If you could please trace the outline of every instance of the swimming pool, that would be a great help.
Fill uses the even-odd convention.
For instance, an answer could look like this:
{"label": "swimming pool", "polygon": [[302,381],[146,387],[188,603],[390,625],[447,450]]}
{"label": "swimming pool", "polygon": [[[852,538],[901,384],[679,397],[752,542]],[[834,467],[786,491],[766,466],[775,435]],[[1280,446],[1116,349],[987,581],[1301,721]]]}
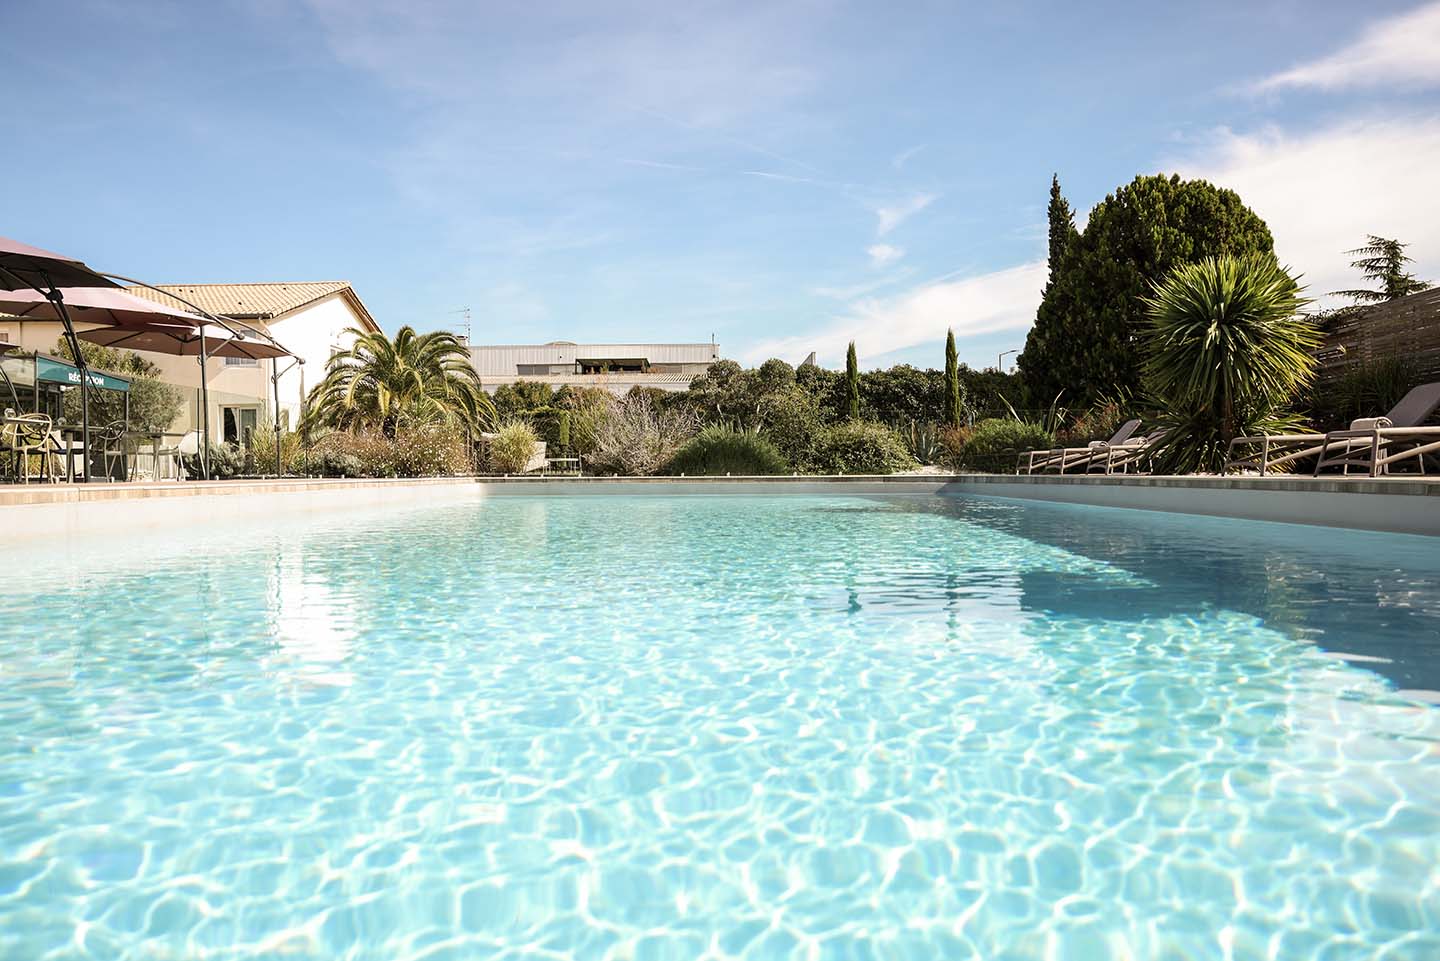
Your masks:
{"label": "swimming pool", "polygon": [[1440,950],[1440,709],[1415,692],[1440,688],[1440,542],[1424,539],[975,497],[509,496],[435,508],[356,511],[270,524],[218,525],[85,547],[0,550],[0,958],[536,958],[1437,959]]}

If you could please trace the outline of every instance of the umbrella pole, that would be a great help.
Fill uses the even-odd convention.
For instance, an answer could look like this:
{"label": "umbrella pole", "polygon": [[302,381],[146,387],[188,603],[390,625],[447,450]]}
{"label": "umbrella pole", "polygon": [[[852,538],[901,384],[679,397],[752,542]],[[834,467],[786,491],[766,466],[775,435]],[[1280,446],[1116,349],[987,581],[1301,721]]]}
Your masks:
{"label": "umbrella pole", "polygon": [[[67,307],[60,292],[45,274],[41,274],[49,290],[23,278],[11,271],[0,268],[8,276],[43,295],[55,307],[63,325],[65,337],[70,347],[76,367],[80,375],[82,406],[82,465],[81,482],[89,482],[89,374]],[[74,458],[67,446],[66,459]],[[35,387],[38,396],[38,378]]]}
{"label": "umbrella pole", "polygon": [[271,375],[274,398],[274,422],[275,464],[277,481],[282,475],[282,455],[281,451],[282,445],[278,380],[279,376],[278,367],[278,358],[271,358]]}
{"label": "umbrella pole", "polygon": [[[90,431],[89,416],[90,408],[89,399],[90,375],[69,313],[59,289],[51,285],[50,291],[41,291],[55,307],[61,318],[65,335],[80,377],[82,412],[82,459],[80,481],[86,483],[90,480]],[[67,447],[67,457],[73,457]]]}
{"label": "umbrella pole", "polygon": [[200,357],[202,422],[202,444],[200,455],[203,479],[208,481],[210,477],[208,458],[210,443],[210,422],[209,418],[207,377],[205,325],[202,321],[199,325],[200,337]]}

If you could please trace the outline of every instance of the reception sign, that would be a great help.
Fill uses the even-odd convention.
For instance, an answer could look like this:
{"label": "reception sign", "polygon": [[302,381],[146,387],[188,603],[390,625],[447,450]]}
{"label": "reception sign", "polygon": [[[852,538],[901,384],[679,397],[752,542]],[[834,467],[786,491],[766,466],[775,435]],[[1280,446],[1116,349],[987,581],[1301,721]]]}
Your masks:
{"label": "reception sign", "polygon": [[[36,358],[36,376],[39,381],[79,386],[81,382],[79,369],[68,363],[42,356]],[[90,369],[89,374],[89,383],[92,387],[125,392],[129,390],[130,382],[124,379]]]}

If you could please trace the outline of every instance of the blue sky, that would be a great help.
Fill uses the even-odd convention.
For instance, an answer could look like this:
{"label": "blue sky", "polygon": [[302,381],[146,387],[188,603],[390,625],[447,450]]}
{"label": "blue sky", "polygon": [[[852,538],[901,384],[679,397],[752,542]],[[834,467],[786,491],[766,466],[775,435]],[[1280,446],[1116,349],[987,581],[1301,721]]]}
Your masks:
{"label": "blue sky", "polygon": [[1081,213],[1139,172],[1182,172],[1231,186],[1272,225],[1280,254],[1320,292],[1349,285],[1343,252],[1372,231],[1411,241],[1421,275],[1440,281],[1440,54],[1440,2],[961,3],[955,2],[570,3],[373,0],[178,2],[57,2],[7,9],[7,103],[30,110],[32,136],[12,139],[3,164],[11,179],[1,233],[158,283],[349,279],[385,328],[453,326],[468,305],[477,342],[719,339],[726,357],[839,360],[852,337],[866,366],[900,361],[939,366],[945,327],[956,328],[962,359],[980,367],[1022,344],[1044,281],[1044,207],[1052,171]]}

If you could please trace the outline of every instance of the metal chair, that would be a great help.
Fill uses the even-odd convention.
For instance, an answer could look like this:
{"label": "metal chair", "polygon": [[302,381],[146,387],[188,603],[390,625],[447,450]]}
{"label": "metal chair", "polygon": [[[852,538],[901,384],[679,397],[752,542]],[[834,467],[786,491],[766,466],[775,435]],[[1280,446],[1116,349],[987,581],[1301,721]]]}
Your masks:
{"label": "metal chair", "polygon": [[51,417],[36,413],[15,415],[7,418],[0,426],[0,445],[14,456],[15,476],[23,483],[29,483],[31,477],[30,460],[32,456],[39,456],[39,479],[53,481],[57,480],[49,465],[54,452],[51,447]]}
{"label": "metal chair", "polygon": [[116,421],[92,433],[92,449],[98,449],[102,459],[104,475],[107,479],[114,479],[114,464],[118,461],[124,468],[127,455],[124,442],[127,425],[124,421]]}

